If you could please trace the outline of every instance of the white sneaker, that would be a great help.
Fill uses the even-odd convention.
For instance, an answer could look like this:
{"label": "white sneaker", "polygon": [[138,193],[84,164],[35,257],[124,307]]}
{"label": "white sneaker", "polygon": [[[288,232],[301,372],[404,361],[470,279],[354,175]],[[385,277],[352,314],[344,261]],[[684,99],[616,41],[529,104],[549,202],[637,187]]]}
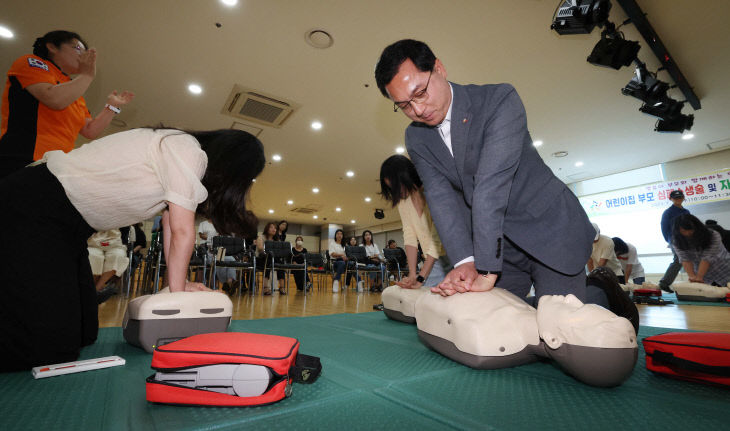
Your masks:
{"label": "white sneaker", "polygon": [[357,284],[357,292],[359,293],[363,292],[364,288],[364,283],[363,281],[359,281]]}
{"label": "white sneaker", "polygon": [[333,293],[335,293],[339,292],[339,281],[335,280],[333,283],[332,288]]}

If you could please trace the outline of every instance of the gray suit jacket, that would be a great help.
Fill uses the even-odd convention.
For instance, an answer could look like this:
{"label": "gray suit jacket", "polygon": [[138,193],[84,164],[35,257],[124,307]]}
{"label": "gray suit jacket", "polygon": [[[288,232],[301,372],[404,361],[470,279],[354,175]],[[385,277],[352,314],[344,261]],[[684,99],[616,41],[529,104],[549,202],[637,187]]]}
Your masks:
{"label": "gray suit jacket", "polygon": [[576,197],[547,167],[535,149],[528,131],[524,107],[515,89],[510,84],[462,86],[452,83],[453,97],[451,124],[452,157],[436,128],[414,122],[406,129],[406,146],[423,182],[427,201],[435,224],[450,260],[455,263],[473,254],[477,270],[502,271],[503,236],[508,238],[524,251],[548,267],[565,274],[576,274],[583,269],[591,253],[594,231]]}

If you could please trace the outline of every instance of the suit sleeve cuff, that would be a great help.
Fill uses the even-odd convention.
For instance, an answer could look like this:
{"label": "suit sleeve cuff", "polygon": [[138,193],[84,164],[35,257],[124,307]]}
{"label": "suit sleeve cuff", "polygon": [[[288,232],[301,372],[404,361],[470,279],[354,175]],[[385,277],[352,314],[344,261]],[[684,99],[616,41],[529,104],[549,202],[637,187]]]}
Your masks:
{"label": "suit sleeve cuff", "polygon": [[475,261],[474,256],[470,256],[460,261],[454,265],[455,268],[463,264]]}

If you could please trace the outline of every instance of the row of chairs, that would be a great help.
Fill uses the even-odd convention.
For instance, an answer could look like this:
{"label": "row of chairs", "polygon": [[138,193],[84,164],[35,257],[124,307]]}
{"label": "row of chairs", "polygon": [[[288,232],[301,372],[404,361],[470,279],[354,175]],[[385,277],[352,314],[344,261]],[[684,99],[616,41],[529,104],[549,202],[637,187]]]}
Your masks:
{"label": "row of chairs", "polygon": [[[264,256],[258,256],[254,247],[249,247],[244,239],[235,237],[217,236],[212,239],[212,260],[206,246],[198,246],[191,257],[189,268],[189,278],[196,272],[203,275],[201,282],[214,289],[217,289],[216,268],[232,268],[239,272],[240,287],[246,282],[251,294],[255,294],[259,290],[263,291],[264,274],[269,273],[285,272],[286,288],[288,288],[289,275],[293,272],[302,271],[305,283],[311,279],[321,289],[326,286],[327,275],[333,275],[332,261],[327,251],[324,255],[310,252],[302,255],[301,263],[293,261],[292,248],[290,242],[264,241]],[[165,267],[161,235],[157,234],[151,242],[147,254],[140,265],[128,271],[123,280],[127,296],[131,292],[133,279],[135,289],[139,289],[142,293],[155,293],[161,288],[160,280],[164,273]],[[383,250],[386,261],[382,267],[374,268],[368,266],[368,259],[364,246],[345,246],[345,252],[351,264],[347,265],[345,274],[354,273],[357,281],[361,273],[382,272],[384,279],[389,273],[401,278],[409,269],[401,267],[400,263],[406,259],[401,249],[387,249]],[[269,277],[272,291],[274,288],[274,276]],[[226,255],[234,258],[225,259]]]}

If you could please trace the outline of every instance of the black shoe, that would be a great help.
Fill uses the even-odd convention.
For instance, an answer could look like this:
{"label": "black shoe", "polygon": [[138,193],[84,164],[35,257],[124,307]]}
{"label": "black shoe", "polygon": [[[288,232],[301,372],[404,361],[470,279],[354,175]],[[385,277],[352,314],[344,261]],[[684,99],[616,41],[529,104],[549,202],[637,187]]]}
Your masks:
{"label": "black shoe", "polygon": [[668,293],[674,293],[674,292],[668,285],[664,285],[660,283],[659,285],[660,289]]}
{"label": "black shoe", "polygon": [[373,305],[373,309],[378,311],[382,311],[384,310],[384,306],[381,302],[381,304],[377,304]]}
{"label": "black shoe", "polygon": [[609,305],[609,310],[618,316],[628,319],[634,327],[636,333],[638,334],[639,326],[639,314],[635,305],[627,293],[622,289],[614,272],[608,268],[604,267],[597,267],[587,276],[587,285],[596,286],[603,290],[607,298]]}
{"label": "black shoe", "polygon": [[96,292],[97,300],[97,304],[101,304],[109,299],[113,296],[118,293],[117,287],[113,284],[107,284],[100,290]]}

